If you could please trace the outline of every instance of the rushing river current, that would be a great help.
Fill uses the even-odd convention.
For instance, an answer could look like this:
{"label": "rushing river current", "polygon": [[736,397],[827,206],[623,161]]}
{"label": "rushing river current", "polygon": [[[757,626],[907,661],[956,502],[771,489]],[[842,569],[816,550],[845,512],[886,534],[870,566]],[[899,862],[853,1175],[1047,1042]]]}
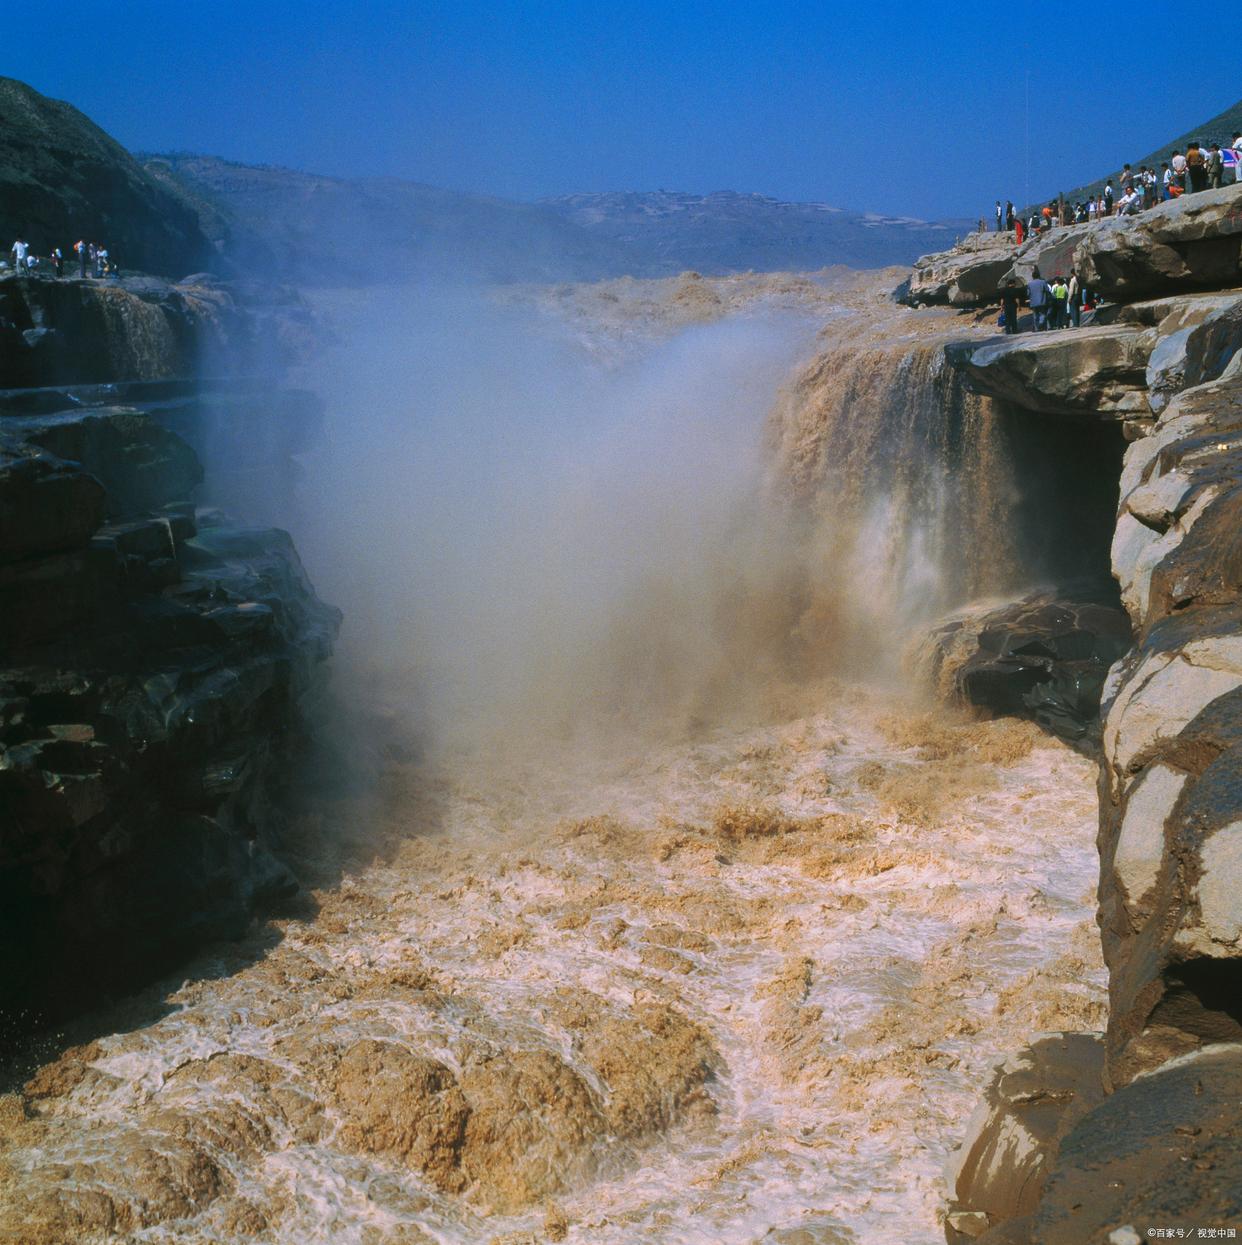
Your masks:
{"label": "rushing river current", "polygon": [[[692,495],[704,502],[692,540],[675,533],[665,506],[696,438],[677,439],[639,490],[598,479],[576,458],[557,469],[559,554],[546,548],[550,505],[526,475],[482,471],[477,425],[461,412],[437,436],[461,435],[490,489],[456,501],[454,550],[415,528],[447,500],[433,470],[410,471],[427,498],[360,499],[365,544],[353,560],[309,539],[311,570],[347,612],[383,596],[337,683],[364,688],[375,739],[354,739],[369,781],[310,787],[292,852],[309,890],[299,907],[87,1025],[89,1038],[34,1071],[21,1097],[0,1098],[2,1241],[417,1245],[459,1243],[922,1245],[942,1240],[943,1169],[997,1061],[1040,1031],[1099,1027],[1104,987],[1094,923],[1094,764],[1024,722],[976,722],[922,704],[889,673],[876,681],[807,657],[826,638],[814,589],[797,591],[798,643],[771,646],[790,631],[788,610],[756,609],[716,590],[730,551],[749,549],[749,592],[766,602],[793,572],[738,536],[732,507],[719,505],[740,435],[756,442],[777,385],[805,345],[766,337],[722,377],[718,362],[738,345],[728,334],[705,339],[698,372],[681,370],[677,409],[732,409]],[[651,455],[668,357],[605,437],[601,460],[631,468]],[[546,449],[580,408],[563,408],[536,436]],[[331,460],[341,476],[378,449],[373,441]],[[485,595],[512,594],[498,618],[471,615]],[[532,381],[525,361],[505,359],[515,388]],[[628,530],[647,552],[615,560]],[[466,599],[457,594],[467,565],[482,568]],[[635,599],[652,605],[639,626],[626,619]],[[498,529],[496,491],[515,520]],[[347,519],[329,504],[320,529]]]}

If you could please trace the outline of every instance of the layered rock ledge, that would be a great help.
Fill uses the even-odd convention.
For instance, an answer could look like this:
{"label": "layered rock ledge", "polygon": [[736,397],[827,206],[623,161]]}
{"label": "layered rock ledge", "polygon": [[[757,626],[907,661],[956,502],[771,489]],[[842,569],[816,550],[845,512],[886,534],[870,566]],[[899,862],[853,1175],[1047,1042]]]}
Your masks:
{"label": "layered rock ledge", "polygon": [[1233,288],[1242,285],[1242,185],[1237,184],[1164,202],[1135,216],[1118,216],[1087,224],[1055,228],[1017,245],[1011,233],[974,233],[953,249],[921,257],[895,297],[910,306],[941,305],[972,309],[998,301],[1001,289],[1012,276],[1025,281],[1038,265],[1045,278],[1078,270],[1085,284],[1109,301],[1127,301],[1167,292]]}
{"label": "layered rock ledge", "polygon": [[[983,1245],[1092,1245],[1146,1239],[1150,1229],[1176,1224],[1234,1225],[1242,1214],[1242,1175],[1237,1160],[1242,1101],[1242,729],[1242,302],[1242,187],[1230,187],[1092,228],[1075,246],[1089,280],[1122,302],[1107,309],[1099,328],[949,347],[948,356],[976,388],[1036,417],[1123,421],[1129,441],[1121,476],[1111,564],[1133,631],[1133,643],[1111,668],[1102,691],[1098,917],[1111,982],[1107,1032],[1061,1039],[1080,1043],[1076,1069],[1050,1057],[1042,1039],[1001,1068],[953,1172],[945,1231],[952,1244],[975,1239]],[[988,668],[978,626],[958,642],[967,654],[953,669]]]}
{"label": "layered rock ledge", "polygon": [[[311,398],[269,382],[203,384],[188,378],[144,382],[129,377],[116,383],[0,391],[0,807],[0,994],[6,1042],[38,1023],[66,1016],[167,968],[204,938],[241,933],[255,910],[297,886],[278,858],[288,785],[341,616],[316,598],[286,531],[244,525],[201,503],[205,472],[198,449],[241,437],[241,424],[269,425],[267,436],[249,437],[251,462],[277,480],[288,476],[289,457],[318,415]],[[203,336],[147,338],[123,317],[87,371],[171,374],[191,367]],[[54,329],[70,356],[89,359],[82,336],[94,333],[95,322],[69,319]],[[0,297],[43,298],[46,283],[0,282]],[[232,292],[221,290],[221,302],[236,307]]]}

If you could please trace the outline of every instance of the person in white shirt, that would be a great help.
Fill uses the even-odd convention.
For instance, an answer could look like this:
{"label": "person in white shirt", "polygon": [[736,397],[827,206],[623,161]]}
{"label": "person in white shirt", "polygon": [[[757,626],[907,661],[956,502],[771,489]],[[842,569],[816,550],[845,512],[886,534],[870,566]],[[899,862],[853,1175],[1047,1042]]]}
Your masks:
{"label": "person in white shirt", "polygon": [[1097,217],[1097,203],[1094,196],[1088,200],[1087,207],[1087,212],[1088,222],[1094,222]]}
{"label": "person in white shirt", "polygon": [[1171,159],[1171,165],[1174,183],[1184,191],[1186,187],[1187,161],[1182,152],[1174,150]]}
{"label": "person in white shirt", "polygon": [[1131,185],[1119,201],[1118,210],[1119,215],[1131,215],[1136,214],[1140,211],[1142,202],[1141,197]]}
{"label": "person in white shirt", "polygon": [[20,238],[13,243],[11,250],[14,270],[21,273],[27,270],[27,258],[29,250],[29,244]]}
{"label": "person in white shirt", "polygon": [[1234,179],[1235,183],[1242,183],[1242,133],[1237,133],[1233,136],[1232,149],[1238,154],[1234,166]]}

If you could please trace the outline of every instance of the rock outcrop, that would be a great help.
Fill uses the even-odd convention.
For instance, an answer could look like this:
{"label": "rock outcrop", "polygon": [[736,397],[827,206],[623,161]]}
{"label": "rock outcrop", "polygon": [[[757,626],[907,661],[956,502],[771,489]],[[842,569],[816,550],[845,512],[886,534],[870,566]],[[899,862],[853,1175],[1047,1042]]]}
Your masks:
{"label": "rock outcrop", "polygon": [[1007,606],[966,611],[945,620],[931,634],[921,655],[922,677],[948,698],[957,699],[993,714],[1030,717],[1050,732],[1071,741],[1097,736],[1100,700],[1108,669],[1130,646],[1130,626],[1126,615],[1102,593],[1073,600],[1052,592],[1041,592]]}
{"label": "rock outcrop", "polygon": [[1112,217],[1091,228],[1076,250],[1075,262],[1087,284],[1108,299],[1128,301],[1154,293],[1180,289],[1236,287],[1242,283],[1242,185],[1233,185],[1165,202],[1136,216]]}
{"label": "rock outcrop", "polygon": [[1151,414],[1147,399],[1147,367],[1159,336],[1154,329],[1121,324],[1113,326],[1086,327],[1070,332],[1029,333],[1007,336],[951,352],[951,360],[966,372],[971,387],[978,392],[1038,413],[1111,420],[1149,419]]}
{"label": "rock outcrop", "polygon": [[59,1017],[168,965],[202,937],[239,932],[257,905],[295,886],[272,852],[281,827],[281,794],[320,666],[329,653],[340,616],[316,599],[286,532],[239,527],[191,502],[203,470],[187,441],[138,408],[110,405],[39,415],[0,415],[0,801],[7,813],[0,825],[0,994],[6,1009]]}
{"label": "rock outcrop", "polygon": [[950,1203],[946,1217],[946,1234],[949,1245],[967,1245],[999,1225],[1031,1215],[1038,1207],[1047,1177],[1063,1140],[1075,1124],[1104,1099],[1102,1080],[1103,1046],[1095,1035],[1069,1033],[1046,1036],[1003,1062],[967,1130],[967,1136],[948,1173]]}
{"label": "rock outcrop", "polygon": [[[1237,266],[1242,228],[1242,186],[1187,197],[1136,217],[1104,222],[1087,233],[1076,251],[1089,281],[1116,299],[1162,296],[1107,308],[1104,328],[949,350],[975,386],[1031,413],[1125,420],[1130,443],[1122,468],[1111,564],[1133,629],[1133,646],[1111,667],[1102,693],[1099,920],[1110,979],[1110,1005],[1101,1072],[1105,1097],[1043,1149],[1016,1127],[1002,1072],[965,1148],[946,1230],[952,1243],[973,1237],[986,1245],[1065,1245],[1142,1240],[1159,1224],[1231,1225],[1242,1212],[1237,1130],[1242,1100],[1242,904],[1237,880],[1242,862],[1242,539],[1242,280]],[[981,645],[967,634],[955,681],[973,664],[987,667]],[[1060,1073],[1045,1068],[1039,1094],[1053,1093]],[[1043,1185],[1038,1199],[1012,1193]]]}
{"label": "rock outcrop", "polygon": [[229,286],[203,273],[176,284],[146,276],[107,281],[8,276],[0,279],[0,389],[177,378],[267,371],[288,361],[314,337],[313,322],[305,305],[290,290]]}
{"label": "rock outcrop", "polygon": [[950,250],[922,256],[916,263],[908,282],[898,295],[898,300],[910,306],[946,305],[965,308],[974,307],[996,300],[1001,282],[1013,269],[1015,246],[1012,233],[975,233]]}
{"label": "rock outcrop", "polygon": [[[288,514],[292,454],[305,447],[320,414],[311,396],[280,386],[278,365],[314,331],[301,301],[280,291],[238,290],[205,277],[174,285],[152,278],[103,283],[7,277],[0,284],[0,431],[0,808],[0,1000],[6,1041],[38,1020],[65,1016],[168,967],[205,937],[241,932],[255,909],[296,886],[277,854],[291,769],[341,616],[315,598],[287,532],[238,524],[202,502],[231,503],[271,521]],[[217,372],[263,373],[263,379],[202,381],[207,365]]]}

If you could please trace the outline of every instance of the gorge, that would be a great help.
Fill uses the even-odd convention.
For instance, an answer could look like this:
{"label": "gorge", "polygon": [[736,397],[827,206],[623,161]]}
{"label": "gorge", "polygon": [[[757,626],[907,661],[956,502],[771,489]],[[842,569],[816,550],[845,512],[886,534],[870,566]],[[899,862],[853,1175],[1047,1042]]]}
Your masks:
{"label": "gorge", "polygon": [[[5,1067],[0,1106],[0,1242],[703,1243],[1133,1243],[1156,1224],[1239,1222],[1235,704],[1242,688],[1234,507],[1242,367],[1242,186],[1004,250],[968,243],[905,270],[623,279],[586,285],[287,290],[206,277],[93,284],[1,278],[0,541]],[[997,281],[1066,252],[1088,267],[1108,303],[1090,328],[1003,340],[993,332]]]}

